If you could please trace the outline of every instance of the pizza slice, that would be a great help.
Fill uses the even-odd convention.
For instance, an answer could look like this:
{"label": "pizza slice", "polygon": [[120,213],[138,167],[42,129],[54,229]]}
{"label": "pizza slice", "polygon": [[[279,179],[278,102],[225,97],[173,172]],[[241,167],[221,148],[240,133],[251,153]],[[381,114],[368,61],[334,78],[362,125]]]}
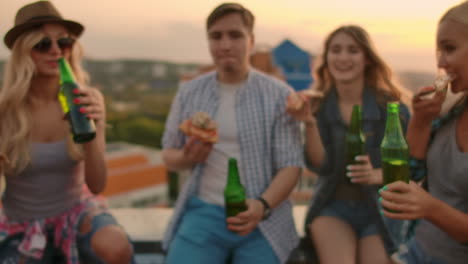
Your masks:
{"label": "pizza slice", "polygon": [[450,75],[439,75],[435,80],[433,86],[434,89],[430,90],[426,90],[421,92],[417,94],[418,97],[422,99],[428,99],[432,98],[435,92],[442,91],[446,92],[448,88],[449,84],[453,79]]}
{"label": "pizza slice", "polygon": [[205,112],[196,112],[192,117],[188,119],[183,121],[179,127],[180,130],[188,136],[193,137],[202,142],[212,143],[216,143],[218,140],[218,134],[216,122],[212,120],[209,114]]}
{"label": "pizza slice", "polygon": [[317,99],[323,98],[324,95],[323,92],[311,89],[306,89],[308,90],[301,91],[297,93],[295,92],[290,93],[288,97],[286,102],[286,106],[287,110],[298,111],[304,106],[304,104],[305,100],[309,100],[314,98]]}

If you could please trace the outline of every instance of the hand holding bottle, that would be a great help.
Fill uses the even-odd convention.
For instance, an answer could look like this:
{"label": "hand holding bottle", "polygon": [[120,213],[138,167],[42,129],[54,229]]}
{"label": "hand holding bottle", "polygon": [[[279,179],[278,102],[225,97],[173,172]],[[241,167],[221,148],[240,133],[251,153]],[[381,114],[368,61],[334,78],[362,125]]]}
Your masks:
{"label": "hand holding bottle", "polygon": [[385,216],[396,219],[416,219],[427,218],[432,213],[437,213],[432,208],[436,200],[420,186],[411,180],[409,184],[402,181],[398,181],[387,185],[380,189],[379,192],[381,197],[379,200],[384,209],[383,212]]}
{"label": "hand holding bottle", "polygon": [[226,218],[226,221],[228,225],[228,229],[239,234],[239,235],[243,236],[247,235],[253,231],[258,225],[260,221],[262,221],[264,211],[264,207],[260,201],[256,199],[247,199],[246,202],[247,206],[247,210],[240,213],[235,216]]}
{"label": "hand holding bottle", "polygon": [[351,183],[354,183],[366,185],[375,185],[382,184],[383,180],[382,169],[374,169],[371,163],[370,159],[368,155],[360,155],[356,157],[356,161],[360,163],[346,166],[347,173],[346,171],[346,176],[350,178]]}
{"label": "hand holding bottle", "polygon": [[75,99],[74,103],[80,105],[80,112],[86,115],[90,119],[96,121],[96,124],[100,124],[104,125],[106,115],[105,108],[104,99],[100,91],[94,88],[86,87],[82,87],[73,91],[76,94],[80,96]]}
{"label": "hand holding bottle", "polygon": [[81,98],[78,96],[81,92],[81,88],[76,80],[72,69],[68,62],[65,58],[60,58],[58,61],[60,72],[60,89],[58,94],[58,98],[66,118],[69,122],[73,139],[77,143],[85,143],[94,139],[96,135],[96,129],[94,121],[88,118],[84,113],[85,109],[81,109],[77,104],[80,104]]}

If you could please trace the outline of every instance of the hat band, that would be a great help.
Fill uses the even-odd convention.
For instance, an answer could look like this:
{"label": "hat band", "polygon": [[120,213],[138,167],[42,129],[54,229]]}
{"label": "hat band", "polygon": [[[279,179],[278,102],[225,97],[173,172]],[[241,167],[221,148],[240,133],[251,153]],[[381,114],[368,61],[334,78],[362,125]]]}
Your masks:
{"label": "hat band", "polygon": [[38,17],[34,17],[28,20],[28,22],[32,22],[37,20],[52,19],[56,19],[63,20],[63,19],[57,16],[36,16]]}

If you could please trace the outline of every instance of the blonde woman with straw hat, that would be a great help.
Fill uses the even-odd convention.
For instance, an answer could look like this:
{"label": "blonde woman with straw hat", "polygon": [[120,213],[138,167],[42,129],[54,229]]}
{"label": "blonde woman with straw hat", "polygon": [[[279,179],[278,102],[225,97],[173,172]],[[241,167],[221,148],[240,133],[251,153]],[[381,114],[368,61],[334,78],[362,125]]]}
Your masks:
{"label": "blonde woman with straw hat", "polygon": [[[87,87],[87,75],[80,65],[82,50],[77,40],[85,29],[80,23],[63,18],[50,1],[39,1],[24,6],[17,12],[14,25],[5,35],[4,43],[12,51],[5,68],[3,85],[0,90],[0,153],[6,156],[3,170],[6,186],[2,201],[3,209],[0,215],[0,263],[8,263],[106,263],[132,263],[132,248],[126,234],[109,213],[103,201],[95,197],[105,188],[107,174],[104,157],[105,151],[105,110],[103,97],[98,90]],[[81,111],[96,122],[96,137],[89,142],[79,145],[73,142],[70,136],[70,129],[64,117],[58,98],[60,73],[58,63],[58,58],[65,58],[70,64],[76,78],[81,87],[75,92],[81,95],[74,103],[80,105]],[[63,256],[61,260],[47,258],[50,254],[49,248]]]}

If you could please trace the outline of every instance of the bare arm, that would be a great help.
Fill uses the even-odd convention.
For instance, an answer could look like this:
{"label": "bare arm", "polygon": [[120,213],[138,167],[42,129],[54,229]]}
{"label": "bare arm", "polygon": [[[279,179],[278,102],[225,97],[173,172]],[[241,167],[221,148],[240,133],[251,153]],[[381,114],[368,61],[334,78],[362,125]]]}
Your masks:
{"label": "bare arm", "polygon": [[408,126],[408,130],[406,136],[411,156],[420,159],[425,159],[427,150],[431,131],[431,122],[426,122],[416,117],[411,118]]}
{"label": "bare arm", "polygon": [[288,167],[280,170],[276,175],[265,192],[261,196],[267,201],[269,205],[273,208],[277,207],[280,203],[287,199],[292,191],[296,185],[300,175],[300,168],[294,167]]}
{"label": "bare arm", "polygon": [[105,159],[105,128],[103,128],[104,125],[97,121],[96,128],[96,138],[90,142],[84,145],[85,155],[85,181],[89,188],[92,193],[97,194],[103,191],[106,185],[107,179],[107,169]]}
{"label": "bare arm", "polygon": [[[461,243],[468,243],[468,214],[462,212],[452,207],[446,203],[432,196],[421,187],[414,182],[406,183],[399,181],[388,185],[380,193],[382,198],[381,203],[386,210],[384,212],[385,216],[397,219],[426,219],[444,231],[457,241]],[[397,211],[398,213],[392,212],[389,210]]]}
{"label": "bare arm", "polygon": [[162,151],[162,156],[164,163],[170,171],[178,171],[192,168],[194,164],[187,160],[184,156],[183,150],[179,149],[166,149]]}
{"label": "bare arm", "polygon": [[163,150],[162,154],[163,160],[167,167],[172,171],[178,171],[193,168],[197,163],[201,163],[205,162],[211,151],[213,147],[213,143],[206,143],[198,141],[194,138],[190,138],[186,143],[182,149],[178,149],[172,148]]}
{"label": "bare arm", "polygon": [[85,182],[92,193],[97,194],[103,191],[107,182],[107,170],[105,158],[105,122],[106,124],[104,100],[102,95],[98,90],[90,88],[84,88],[80,91],[81,95],[80,100],[81,108],[85,109],[85,114],[91,119],[95,121],[96,127],[96,137],[91,141],[84,144],[85,158],[84,157],[85,171]]}
{"label": "bare arm", "polygon": [[468,243],[468,214],[462,212],[439,200],[433,197],[432,206],[432,210],[429,211],[429,215],[425,218],[434,224],[451,236],[452,238],[461,243]]}
{"label": "bare arm", "polygon": [[301,97],[303,101],[303,105],[300,109],[288,108],[286,109],[289,115],[291,115],[295,120],[303,122],[305,126],[305,150],[310,163],[315,167],[320,167],[325,159],[325,151],[320,134],[318,127],[318,123],[316,118],[314,117],[313,113],[316,112],[319,106],[317,100],[311,100]]}
{"label": "bare arm", "polygon": [[[430,99],[421,99],[418,97],[413,97],[413,110],[414,114],[409,123],[406,136],[410,151],[411,156],[420,159],[425,159],[430,137],[432,121],[439,115],[442,104],[445,98],[445,94],[442,92],[436,92],[435,96]],[[425,87],[422,91],[433,88]]]}
{"label": "bare arm", "polygon": [[305,143],[306,153],[310,163],[315,167],[321,167],[325,159],[325,151],[317,124],[317,120],[311,116],[309,120],[304,122],[305,126],[305,132],[306,138]]}
{"label": "bare arm", "polygon": [[[273,127],[273,139],[272,151],[273,155],[271,160],[267,157],[261,157],[267,161],[272,163],[273,167],[276,172],[266,189],[260,195],[268,204],[272,208],[278,207],[284,201],[289,198],[291,192],[297,183],[303,163],[303,152],[301,146],[299,124],[292,119],[279,104],[280,108],[274,112],[278,113],[277,121]],[[247,200],[247,210],[238,214],[237,216],[227,218],[228,229],[241,235],[248,234],[255,229],[264,216],[265,209],[262,203],[254,197]]]}

